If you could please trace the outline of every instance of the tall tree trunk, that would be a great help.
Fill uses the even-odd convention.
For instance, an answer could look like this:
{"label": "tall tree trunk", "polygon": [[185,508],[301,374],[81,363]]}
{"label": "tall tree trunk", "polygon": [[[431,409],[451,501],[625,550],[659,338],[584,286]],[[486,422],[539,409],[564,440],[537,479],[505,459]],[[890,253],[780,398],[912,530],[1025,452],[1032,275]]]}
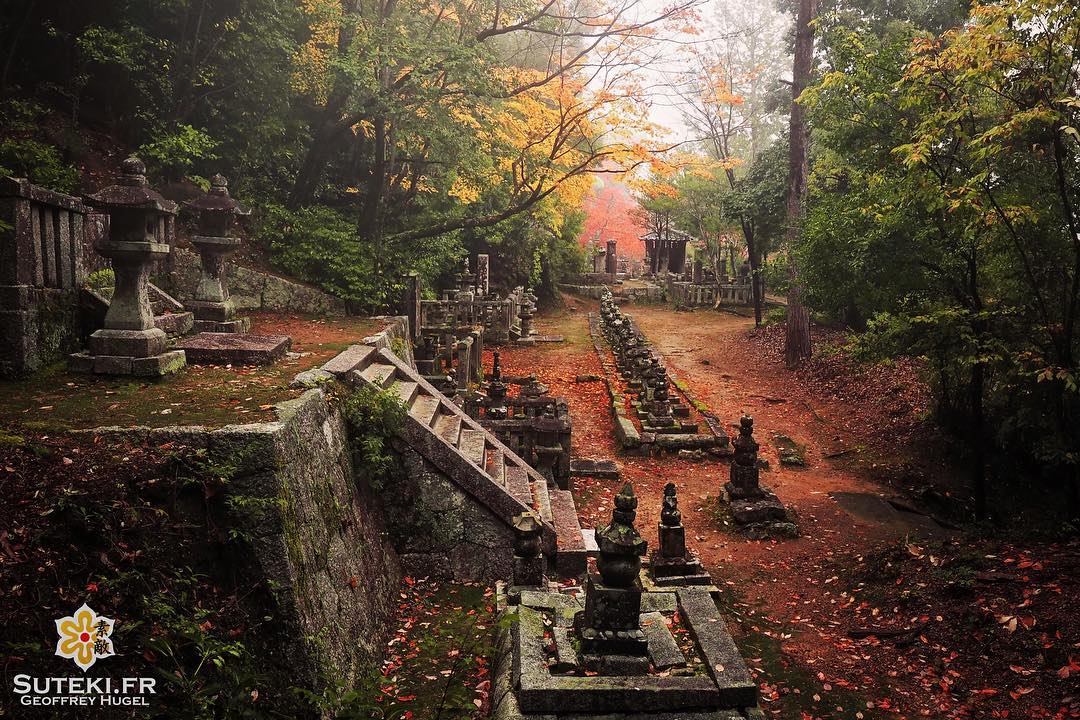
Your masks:
{"label": "tall tree trunk", "polygon": [[812,355],[808,312],[803,304],[803,292],[792,250],[798,239],[807,187],[808,163],[808,130],[804,109],[797,101],[809,82],[813,64],[814,34],[812,23],[817,14],[818,0],[799,0],[793,67],[792,99],[790,116],[789,173],[787,204],[787,216],[788,226],[786,235],[791,287],[788,297],[787,328],[785,351],[786,364],[791,369]]}
{"label": "tall tree trunk", "polygon": [[[342,119],[349,101],[353,94],[354,80],[344,71],[339,71],[335,77],[331,91],[324,106],[318,112],[319,121],[312,134],[312,140],[308,147],[287,201],[289,209],[296,209],[312,200],[316,188],[329,161],[336,149],[335,144],[354,123],[356,119]],[[356,34],[356,26],[350,17],[358,11],[359,0],[341,0],[342,15],[337,40],[337,57],[343,61],[348,57]]]}
{"label": "tall tree trunk", "polygon": [[[761,260],[761,254],[758,250],[753,222],[748,217],[740,215],[740,222],[747,248],[751,274],[751,284],[755,318],[755,326],[760,327],[763,319],[763,285],[760,272]],[[733,168],[727,167],[725,173],[730,187],[733,191],[738,187]],[[737,277],[737,270],[732,257],[732,275]]]}
{"label": "tall tree trunk", "polygon": [[987,518],[988,503],[987,498],[988,494],[984,452],[984,420],[983,397],[985,373],[984,363],[976,362],[972,368],[969,389],[969,400],[971,416],[971,432],[970,441],[972,453],[972,479],[976,518],[980,520]]}

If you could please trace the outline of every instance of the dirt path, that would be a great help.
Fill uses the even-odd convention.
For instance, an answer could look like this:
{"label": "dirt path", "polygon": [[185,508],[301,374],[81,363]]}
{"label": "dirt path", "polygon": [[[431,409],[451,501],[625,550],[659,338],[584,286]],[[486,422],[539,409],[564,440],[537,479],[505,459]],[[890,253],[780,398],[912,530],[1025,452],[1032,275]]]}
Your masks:
{"label": "dirt path", "polygon": [[[695,462],[674,457],[644,458],[617,454],[611,435],[611,418],[602,382],[574,382],[577,375],[602,373],[588,334],[587,313],[597,311],[596,302],[569,297],[566,310],[539,318],[540,332],[564,334],[566,343],[503,350],[503,365],[510,374],[536,372],[555,394],[568,399],[574,427],[575,456],[616,459],[624,481],[632,482],[639,497],[638,528],[651,541],[665,482],[677,482],[689,543],[698,553],[718,584],[732,591],[729,610],[736,618],[743,650],[762,686],[763,706],[771,716],[785,718],[898,718],[896,695],[918,697],[923,680],[894,681],[885,688],[865,661],[870,656],[862,646],[846,638],[847,626],[901,626],[908,621],[899,607],[880,610],[857,600],[859,590],[840,578],[862,559],[860,554],[887,545],[919,528],[919,517],[902,517],[880,499],[887,489],[828,458],[846,440],[833,421],[851,410],[841,404],[819,400],[790,386],[783,369],[754,355],[746,338],[752,320],[717,312],[676,313],[668,308],[635,305],[627,307],[675,375],[733,431],[743,411],[755,416],[755,433],[770,467],[761,477],[798,516],[802,537],[785,542],[748,541],[721,523],[712,507],[730,470],[724,461]],[[618,482],[578,479],[574,490],[583,527],[608,523]],[[806,447],[806,468],[780,467],[773,438],[780,432]],[[908,712],[932,702],[927,694],[908,708]],[[886,652],[882,660],[893,663],[899,659]],[[919,711],[905,717],[937,717]]]}

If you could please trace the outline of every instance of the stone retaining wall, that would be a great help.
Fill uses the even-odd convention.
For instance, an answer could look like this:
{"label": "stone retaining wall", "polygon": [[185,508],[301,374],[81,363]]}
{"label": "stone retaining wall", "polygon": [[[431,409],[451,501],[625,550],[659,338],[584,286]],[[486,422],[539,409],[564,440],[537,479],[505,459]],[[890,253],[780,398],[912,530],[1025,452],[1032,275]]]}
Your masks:
{"label": "stone retaining wall", "polygon": [[328,680],[352,683],[382,657],[392,626],[402,575],[399,559],[387,540],[386,515],[362,472],[354,472],[344,420],[320,389],[310,390],[297,399],[277,404],[277,422],[227,426],[213,431],[202,427],[140,428],[98,428],[86,432],[127,441],[161,444],[174,439],[194,448],[205,448],[212,463],[232,470],[228,491],[230,529],[250,551],[250,561],[272,589],[276,607],[265,609],[275,622],[267,624],[279,649],[266,665],[290,668],[289,683],[315,685]]}
{"label": "stone retaining wall", "polygon": [[[268,273],[229,262],[227,273],[231,297],[239,310],[266,310],[318,315],[344,315],[346,310],[344,301],[318,289]],[[200,271],[200,262],[197,254],[187,249],[174,248],[172,255],[172,274],[167,278],[170,291],[182,301],[191,298],[198,283]]]}

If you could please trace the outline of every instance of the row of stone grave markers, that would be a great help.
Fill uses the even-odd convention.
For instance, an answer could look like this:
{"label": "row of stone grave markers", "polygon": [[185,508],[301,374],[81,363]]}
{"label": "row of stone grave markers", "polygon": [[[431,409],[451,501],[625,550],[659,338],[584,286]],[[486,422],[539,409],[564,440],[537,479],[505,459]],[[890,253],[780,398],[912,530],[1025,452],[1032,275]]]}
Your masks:
{"label": "row of stone grave markers", "polygon": [[[13,376],[41,368],[45,351],[56,352],[60,347],[44,348],[43,337],[54,335],[76,336],[89,334],[85,351],[69,355],[69,370],[99,374],[158,377],[177,372],[189,362],[256,364],[281,358],[289,347],[290,338],[248,336],[249,320],[236,316],[225,276],[225,261],[241,242],[234,234],[235,219],[246,213],[228,193],[226,178],[216,174],[208,193],[187,204],[198,220],[198,231],[192,241],[201,258],[201,277],[192,297],[182,304],[148,282],[153,268],[167,259],[173,249],[169,240],[179,206],[149,187],[145,165],[135,156],[124,160],[118,182],[85,197],[85,201],[39,189],[24,181],[7,179],[0,183],[0,205],[11,210],[13,228],[0,234],[0,255],[16,272],[0,277],[0,317],[20,320],[3,331],[12,338],[11,348],[0,361],[0,371]],[[83,303],[91,309],[51,321],[65,327],[40,329],[45,319],[39,305],[48,293],[62,293],[67,304]],[[83,287],[87,266],[104,266],[106,260],[114,273],[112,296]],[[175,341],[194,327],[199,334]],[[165,305],[165,313],[155,315],[155,305]]]}
{"label": "row of stone grave markers", "polygon": [[[719,423],[706,419],[707,431],[702,433],[698,423],[690,420],[690,406],[682,401],[672,388],[673,384],[661,357],[649,343],[630,315],[623,313],[616,303],[612,294],[608,291],[601,297],[600,328],[614,355],[618,379],[615,386],[608,382],[616,419],[616,432],[624,449],[640,449],[644,452],[663,451],[705,455],[706,451],[724,455],[729,440]],[[640,433],[624,416],[623,397],[620,385],[624,387],[641,427]],[[605,354],[600,349],[594,332],[594,340],[603,364],[607,364]]]}
{"label": "row of stone grave markers", "polygon": [[742,720],[764,718],[757,706],[758,688],[716,608],[717,591],[695,555],[687,550],[674,484],[665,487],[663,510],[658,528],[659,547],[651,554],[649,568],[641,568],[649,546],[634,525],[638,499],[628,483],[616,496],[611,522],[597,530],[598,554],[595,573],[586,575],[583,598],[573,590],[546,583],[539,555],[538,529],[532,516],[522,515],[517,522],[513,585],[498,587],[499,609],[511,618],[508,631],[500,633],[495,668],[492,717],[502,720],[558,720],[597,715],[635,720],[678,718],[685,720]]}

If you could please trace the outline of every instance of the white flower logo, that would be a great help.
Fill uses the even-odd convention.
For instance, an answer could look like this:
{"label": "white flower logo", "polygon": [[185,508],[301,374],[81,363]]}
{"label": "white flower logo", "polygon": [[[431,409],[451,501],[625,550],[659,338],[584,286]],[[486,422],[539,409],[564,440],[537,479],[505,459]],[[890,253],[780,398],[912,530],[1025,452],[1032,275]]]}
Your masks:
{"label": "white flower logo", "polygon": [[111,637],[114,626],[114,620],[97,614],[85,603],[71,616],[55,620],[58,637],[55,654],[60,657],[72,659],[84,672],[100,658],[110,657],[115,654]]}

